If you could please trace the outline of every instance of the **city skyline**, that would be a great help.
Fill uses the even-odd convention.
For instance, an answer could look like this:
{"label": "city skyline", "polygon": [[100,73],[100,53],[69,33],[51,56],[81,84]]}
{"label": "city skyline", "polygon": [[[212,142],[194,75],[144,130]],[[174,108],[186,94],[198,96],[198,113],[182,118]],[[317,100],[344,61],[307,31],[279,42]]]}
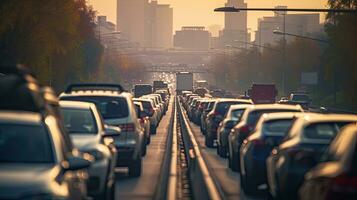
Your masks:
{"label": "city skyline", "polygon": [[[174,11],[174,30],[180,30],[182,26],[203,26],[208,27],[212,25],[219,25],[224,26],[224,13],[217,13],[213,12],[214,8],[223,6],[228,0],[214,0],[216,1],[207,0],[158,0],[158,3],[163,4],[170,4]],[[263,2],[260,0],[245,0],[249,7],[272,7],[280,5],[287,5],[288,7],[311,8],[326,8],[327,0],[302,0],[298,1],[292,0],[267,0]],[[98,11],[97,15],[106,15],[109,21],[116,23],[116,4],[117,0],[88,0],[89,4],[93,6],[94,9]],[[265,16],[273,16],[274,12],[248,12],[248,27],[253,31],[257,29],[257,19]],[[325,15],[321,15],[321,19],[322,21]]]}

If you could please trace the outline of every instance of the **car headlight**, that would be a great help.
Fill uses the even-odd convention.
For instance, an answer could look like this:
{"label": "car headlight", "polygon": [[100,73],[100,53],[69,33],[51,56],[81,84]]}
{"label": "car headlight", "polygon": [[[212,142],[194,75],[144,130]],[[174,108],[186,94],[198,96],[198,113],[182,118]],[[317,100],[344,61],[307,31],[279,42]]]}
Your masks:
{"label": "car headlight", "polygon": [[85,153],[87,153],[94,157],[96,161],[102,160],[104,158],[104,154],[100,151],[96,150],[88,150],[90,151],[85,151]]}

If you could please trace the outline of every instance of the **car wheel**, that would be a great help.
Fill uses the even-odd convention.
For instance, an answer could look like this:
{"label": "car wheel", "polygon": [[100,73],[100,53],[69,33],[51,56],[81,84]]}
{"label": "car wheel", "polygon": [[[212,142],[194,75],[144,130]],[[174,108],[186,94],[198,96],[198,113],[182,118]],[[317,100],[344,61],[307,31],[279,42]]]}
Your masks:
{"label": "car wheel", "polygon": [[154,126],[150,128],[150,133],[154,135],[155,135],[157,131],[157,127],[155,126]]}
{"label": "car wheel", "polygon": [[151,137],[149,136],[146,141],[146,143],[148,146],[151,142]]}
{"label": "car wheel", "polygon": [[115,200],[115,180],[109,189],[107,194],[107,198],[105,199],[110,200]]}
{"label": "car wheel", "polygon": [[217,152],[219,156],[223,158],[227,158],[227,151],[226,147],[221,146],[223,145],[218,145],[217,148]]}
{"label": "car wheel", "polygon": [[232,153],[231,160],[231,169],[236,172],[239,172],[240,171],[238,162],[237,153],[236,155],[233,151]]}
{"label": "car wheel", "polygon": [[213,147],[214,140],[210,137],[207,135],[206,134],[205,141],[205,145],[210,148],[214,148]]}
{"label": "car wheel", "polygon": [[147,144],[146,146],[147,142],[145,141],[144,140],[143,145],[141,156],[146,156],[147,152]]}
{"label": "car wheel", "polygon": [[129,176],[132,177],[139,177],[141,175],[142,171],[142,159],[139,155],[139,159],[138,157],[137,160],[132,161],[131,165],[130,163],[129,172]]}
{"label": "car wheel", "polygon": [[242,189],[243,189],[245,194],[248,195],[253,195],[257,193],[259,191],[256,191],[253,182],[252,184],[253,179],[254,178],[250,179],[247,173],[244,177],[244,175],[241,175],[241,179],[242,183],[241,181]]}

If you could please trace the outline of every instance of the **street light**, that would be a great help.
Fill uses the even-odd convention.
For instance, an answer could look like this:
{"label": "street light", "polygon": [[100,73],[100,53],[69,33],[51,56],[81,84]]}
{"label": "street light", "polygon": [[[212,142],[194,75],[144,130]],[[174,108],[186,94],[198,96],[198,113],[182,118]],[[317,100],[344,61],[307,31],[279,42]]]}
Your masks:
{"label": "street light", "polygon": [[249,44],[249,45],[263,48],[278,52],[281,52],[281,50],[276,49],[268,47],[263,45],[259,45],[254,43],[247,42],[236,40],[233,41],[235,42],[244,43],[245,44]]}
{"label": "street light", "polygon": [[300,35],[293,34],[291,33],[286,33],[285,31],[285,33],[279,30],[274,30],[273,33],[279,35],[283,35],[294,36],[294,37],[306,39],[316,41],[323,43],[329,44],[330,43],[326,40],[323,40],[316,38],[309,37]]}
{"label": "street light", "polygon": [[357,13],[357,10],[355,9],[314,9],[296,8],[253,8],[227,7],[220,7],[213,10],[216,12],[231,12],[250,11],[272,11],[297,12],[318,12],[337,13]]}

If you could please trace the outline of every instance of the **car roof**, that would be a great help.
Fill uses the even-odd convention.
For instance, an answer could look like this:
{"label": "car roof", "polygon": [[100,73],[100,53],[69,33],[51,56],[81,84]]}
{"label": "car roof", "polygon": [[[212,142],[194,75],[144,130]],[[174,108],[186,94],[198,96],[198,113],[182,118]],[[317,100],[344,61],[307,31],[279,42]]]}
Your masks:
{"label": "car roof", "polygon": [[306,115],[306,113],[298,112],[279,112],[277,113],[266,113],[261,116],[262,119],[264,119],[264,121],[278,120],[281,119],[290,119],[298,117],[302,117],[302,116]]}
{"label": "car roof", "polygon": [[245,109],[252,106],[251,104],[240,104],[236,105],[231,105],[229,109],[232,110],[241,109]]}
{"label": "car roof", "polygon": [[129,97],[131,96],[131,94],[127,92],[122,92],[107,90],[77,90],[69,93],[63,93],[60,95],[60,99],[61,97],[78,96],[107,96],[116,97],[120,96]]}
{"label": "car roof", "polygon": [[37,125],[41,123],[42,119],[41,115],[42,114],[38,113],[23,111],[0,111],[0,121],[14,122],[23,123],[35,124]]}
{"label": "car roof", "polygon": [[297,110],[301,110],[301,111],[303,110],[300,105],[295,105],[279,104],[258,104],[260,105],[255,104],[248,108],[249,110],[253,111],[257,110],[274,109],[286,109]]}
{"label": "car roof", "polygon": [[60,107],[75,108],[84,109],[88,109],[92,106],[94,106],[94,104],[89,102],[75,101],[69,101],[64,100],[60,101]]}
{"label": "car roof", "polygon": [[314,123],[321,122],[338,121],[356,121],[357,123],[357,115],[345,114],[326,114],[310,113],[306,113],[303,115],[303,119],[305,123]]}
{"label": "car roof", "polygon": [[232,98],[220,98],[216,101],[219,102],[243,102],[252,103],[252,101],[248,99],[244,99]]}

